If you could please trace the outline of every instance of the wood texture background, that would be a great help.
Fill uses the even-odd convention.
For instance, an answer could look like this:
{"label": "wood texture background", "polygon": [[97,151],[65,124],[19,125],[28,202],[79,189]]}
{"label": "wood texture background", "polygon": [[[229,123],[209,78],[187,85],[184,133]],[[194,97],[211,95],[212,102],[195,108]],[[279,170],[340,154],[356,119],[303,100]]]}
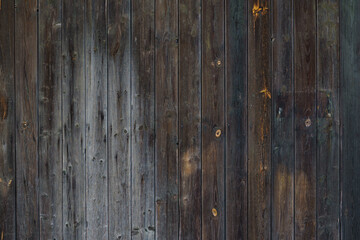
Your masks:
{"label": "wood texture background", "polygon": [[243,240],[290,239],[303,240],[358,239],[360,234],[360,126],[359,122],[360,94],[360,2],[356,0],[144,0],[0,0],[0,239],[134,239]]}

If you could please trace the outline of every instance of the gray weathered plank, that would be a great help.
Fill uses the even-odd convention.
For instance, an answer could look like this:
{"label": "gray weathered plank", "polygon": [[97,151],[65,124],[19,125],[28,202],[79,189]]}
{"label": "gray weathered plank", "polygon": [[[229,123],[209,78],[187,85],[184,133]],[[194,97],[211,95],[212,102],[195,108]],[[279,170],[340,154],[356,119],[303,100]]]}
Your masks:
{"label": "gray weathered plank", "polygon": [[62,71],[62,94],[63,138],[63,235],[64,239],[85,239],[86,235],[85,202],[85,102],[85,71],[84,26],[84,1],[63,0],[62,39],[62,54],[63,58]]}
{"label": "gray weathered plank", "polygon": [[360,163],[359,159],[360,151],[360,121],[358,121],[360,114],[359,112],[360,106],[359,96],[360,88],[359,80],[360,76],[359,68],[360,64],[359,52],[360,40],[360,15],[358,14],[360,10],[360,2],[357,0],[342,0],[340,3],[340,47],[341,53],[340,57],[341,81],[341,97],[340,102],[342,130],[341,157],[341,239],[345,240],[356,239],[360,236],[360,197],[360,176],[359,172],[360,168]]}
{"label": "gray weathered plank", "polygon": [[273,95],[272,116],[273,125],[272,134],[272,167],[273,171],[272,202],[272,239],[293,239],[294,235],[294,139],[294,97],[293,90],[294,86],[293,77],[293,46],[292,42],[293,38],[293,15],[292,11],[293,5],[292,1],[284,0],[275,0],[273,3],[273,34],[272,38],[273,54],[273,84],[272,91]]}
{"label": "gray weathered plank", "polygon": [[0,151],[0,235],[4,239],[15,239],[16,235],[15,224],[15,161],[15,103],[14,78],[14,29],[15,31],[14,18],[15,10],[13,1],[3,1],[0,8],[0,134],[0,142],[1,146]]}
{"label": "gray weathered plank", "polygon": [[107,74],[107,0],[86,0],[85,5],[85,72],[86,90],[85,109],[86,115],[85,119],[86,123],[86,205],[87,239],[95,239],[99,240],[108,238],[108,171],[107,136],[107,121],[108,117],[107,110],[107,91],[108,87]]}
{"label": "gray weathered plank", "polygon": [[316,45],[316,2],[311,0],[294,1],[294,72],[295,104],[295,202],[295,239],[316,239],[316,139]]}
{"label": "gray weathered plank", "polygon": [[132,37],[131,42],[132,46],[131,59],[131,82],[132,90],[131,94],[132,110],[132,122],[131,126],[132,136],[131,144],[132,166],[132,178],[131,182],[132,190],[132,200],[131,204],[132,216],[132,239],[155,239],[155,205],[154,201],[155,187],[155,173],[154,146],[155,142],[154,97],[155,84],[154,73],[155,69],[154,56],[155,41],[154,0],[143,1],[132,1]]}
{"label": "gray weathered plank", "polygon": [[225,209],[224,202],[225,198],[224,183],[224,172],[225,134],[224,89],[225,82],[224,75],[225,69],[224,64],[225,60],[224,43],[225,45],[224,34],[224,2],[220,0],[212,0],[208,1],[202,1],[202,239],[225,239]]}
{"label": "gray weathered plank", "polygon": [[248,17],[248,235],[249,239],[271,239],[271,213],[270,208],[271,194],[271,92],[271,78],[270,74],[271,68],[270,62],[271,58],[270,33],[270,0],[252,0],[249,2]]}
{"label": "gray weathered plank", "polygon": [[339,194],[339,106],[339,9],[339,0],[319,0],[317,3],[317,83],[318,87],[317,92],[317,155],[317,234],[317,239],[325,240],[330,239],[339,239],[339,213],[340,209]]}
{"label": "gray weathered plank", "polygon": [[37,85],[37,67],[38,69],[37,60],[37,12],[38,2],[35,0],[16,0],[15,23],[16,28],[15,35],[15,65],[16,119],[15,121],[16,127],[16,221],[17,239],[39,239],[39,230],[38,185],[38,156],[37,152],[38,146],[38,124],[37,101],[38,96]]}
{"label": "gray weathered plank", "polygon": [[179,215],[180,213],[179,239],[201,239],[201,140],[201,7],[201,0],[185,0],[179,2],[179,85],[179,164],[180,178],[179,182],[180,194],[180,208]]}
{"label": "gray weathered plank", "polygon": [[130,144],[131,118],[131,104],[130,53],[130,33],[130,0],[124,0],[120,1],[114,0],[108,0],[108,7],[108,79],[109,83],[108,96],[108,128],[109,150],[108,155],[109,163],[109,239],[131,239],[131,154]]}
{"label": "gray weathered plank", "polygon": [[226,0],[226,23],[225,21],[226,29],[226,88],[225,92],[226,104],[226,177],[225,181],[226,187],[226,239],[247,239],[247,23],[248,13],[246,0]]}
{"label": "gray weathered plank", "polygon": [[179,199],[178,192],[179,185],[178,180],[179,176],[178,161],[178,64],[178,2],[171,0],[157,0],[155,3],[155,63],[155,114],[156,118],[155,129],[156,138],[155,147],[155,174],[156,226],[156,239],[177,239],[179,230],[178,199]]}
{"label": "gray weathered plank", "polygon": [[39,185],[40,239],[62,239],[62,172],[62,129],[61,76],[62,63],[61,48],[61,36],[62,10],[61,1],[55,1],[39,0],[39,16],[38,20],[39,28],[39,53],[38,57],[39,61],[38,74],[38,106],[39,116],[38,120],[39,132],[39,146],[38,150],[39,160]]}

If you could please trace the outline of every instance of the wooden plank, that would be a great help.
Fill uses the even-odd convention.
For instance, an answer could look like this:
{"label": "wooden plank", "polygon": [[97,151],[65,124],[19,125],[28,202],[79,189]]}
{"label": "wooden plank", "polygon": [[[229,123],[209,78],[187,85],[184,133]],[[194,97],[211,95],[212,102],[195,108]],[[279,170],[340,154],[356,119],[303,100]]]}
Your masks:
{"label": "wooden plank", "polygon": [[107,72],[107,0],[98,1],[96,0],[86,0],[85,5],[85,33],[86,91],[86,98],[85,102],[86,106],[86,176],[86,210],[87,232],[87,238],[94,239],[108,239],[108,167],[107,144],[107,91],[108,87]]}
{"label": "wooden plank", "polygon": [[16,120],[16,192],[16,218],[17,223],[16,227],[18,239],[39,239],[39,234],[38,181],[38,156],[37,152],[38,146],[38,124],[37,101],[38,97],[37,84],[37,67],[37,12],[38,2],[35,0],[16,0],[15,23],[16,28],[15,35],[15,64]]}
{"label": "wooden plank", "polygon": [[317,95],[317,168],[317,239],[339,239],[339,213],[340,209],[339,194],[339,112],[339,29],[339,0],[319,0],[317,3],[317,80],[318,84]]}
{"label": "wooden plank", "polygon": [[178,158],[178,2],[171,0],[157,0],[155,3],[155,63],[156,61],[155,70],[156,75],[155,80],[155,114],[156,118],[155,127],[156,140],[155,145],[155,181],[156,219],[156,239],[174,239],[178,238],[179,214],[178,177],[179,179]]}
{"label": "wooden plank", "polygon": [[63,0],[62,39],[62,53],[63,57],[62,74],[62,90],[63,94],[62,99],[63,131],[63,230],[64,239],[85,239],[86,235],[85,202],[85,102],[85,63],[84,34],[84,1]]}
{"label": "wooden plank", "polygon": [[201,0],[185,0],[179,2],[179,99],[179,160],[180,180],[179,184],[180,192],[180,213],[179,239],[201,239],[201,140],[201,7]]}
{"label": "wooden plank", "polygon": [[294,1],[294,70],[295,92],[295,163],[295,239],[316,239],[316,124],[316,27],[316,2],[309,0],[303,1]]}
{"label": "wooden plank", "polygon": [[13,1],[4,1],[1,6],[0,11],[0,133],[0,141],[1,145],[0,152],[0,222],[0,233],[3,239],[15,239],[16,232],[15,227],[15,163],[15,101],[14,78],[14,29],[15,31],[14,18],[15,10]]}
{"label": "wooden plank", "polygon": [[39,159],[39,186],[40,230],[40,239],[62,239],[62,144],[62,130],[61,81],[61,66],[62,62],[61,51],[61,22],[62,10],[61,1],[55,1],[39,0],[39,47],[38,88],[39,134],[39,147],[38,151]]}
{"label": "wooden plank", "polygon": [[294,97],[293,90],[294,86],[293,79],[293,46],[292,42],[293,38],[293,25],[292,1],[282,0],[275,0],[273,3],[272,17],[273,23],[273,34],[272,38],[273,54],[272,58],[273,60],[273,95],[272,118],[273,123],[272,146],[273,191],[272,200],[272,239],[294,239],[294,141]]}
{"label": "wooden plank", "polygon": [[227,134],[226,139],[226,214],[226,239],[247,239],[247,66],[247,17],[248,19],[247,1],[231,0],[226,0],[226,70],[226,130]]}
{"label": "wooden plank", "polygon": [[155,81],[154,77],[155,65],[154,61],[155,35],[154,25],[155,27],[154,0],[144,0],[142,1],[132,1],[132,37],[131,41],[132,47],[131,58],[131,83],[132,89],[131,93],[132,111],[132,138],[131,142],[132,166],[132,178],[131,182],[132,188],[132,226],[131,230],[132,234],[132,239],[155,239],[155,205],[154,201],[155,193],[155,157],[154,146],[155,142],[154,99]]}
{"label": "wooden plank", "polygon": [[360,122],[358,121],[360,104],[359,97],[360,86],[358,81],[360,76],[359,68],[360,64],[359,52],[360,36],[358,29],[360,29],[360,18],[359,14],[360,8],[360,2],[356,0],[342,0],[340,6],[340,45],[341,53],[340,57],[341,77],[341,113],[342,132],[341,155],[341,221],[341,239],[346,240],[354,239],[358,238],[360,231],[359,225],[360,221],[360,189],[359,185],[360,179],[360,162],[358,157],[360,154]]}
{"label": "wooden plank", "polygon": [[225,83],[224,74],[225,71],[224,66],[225,59],[224,46],[225,43],[224,38],[225,33],[224,24],[224,2],[220,0],[212,0],[208,1],[202,1],[202,239],[225,239],[225,210],[224,173],[225,135],[224,102],[225,98],[224,93],[224,87]]}
{"label": "wooden plank", "polygon": [[130,117],[131,107],[130,57],[130,33],[130,1],[126,0],[119,1],[115,0],[109,0],[108,5],[108,60],[108,79],[109,83],[108,96],[108,123],[109,133],[108,137],[109,141],[109,201],[109,239],[131,239],[131,156],[130,141],[131,121]]}
{"label": "wooden plank", "polygon": [[266,0],[252,0],[249,2],[248,35],[248,195],[248,239],[270,239],[271,233],[270,205],[271,199],[271,128],[271,79],[270,72],[271,68],[270,61],[271,57],[270,38],[270,1]]}

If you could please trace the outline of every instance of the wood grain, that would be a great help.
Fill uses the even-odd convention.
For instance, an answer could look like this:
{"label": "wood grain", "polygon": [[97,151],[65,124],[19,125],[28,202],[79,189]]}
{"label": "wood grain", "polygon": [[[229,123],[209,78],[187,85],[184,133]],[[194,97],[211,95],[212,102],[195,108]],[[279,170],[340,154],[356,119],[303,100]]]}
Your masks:
{"label": "wood grain", "polygon": [[360,10],[360,2],[355,0],[344,0],[340,2],[340,48],[341,52],[340,57],[341,98],[340,103],[342,129],[341,158],[341,239],[345,240],[356,239],[360,233],[360,211],[359,207],[360,201],[360,189],[359,185],[360,179],[358,172],[360,168],[360,162],[358,157],[360,153],[360,122],[358,121],[360,104],[359,97],[360,86],[358,81],[360,74],[359,70],[360,62],[359,53],[360,39],[360,35],[358,30],[360,26],[360,17],[358,13]]}
{"label": "wood grain", "polygon": [[85,239],[86,235],[85,194],[85,149],[86,145],[85,140],[85,72],[84,23],[84,1],[79,1],[63,0],[62,39],[62,52],[63,57],[62,74],[62,94],[63,138],[63,233],[64,239]]}
{"label": "wood grain", "polygon": [[108,47],[107,51],[108,61],[108,81],[109,86],[108,91],[108,129],[109,133],[108,137],[109,153],[108,151],[109,168],[109,239],[131,239],[131,155],[130,140],[131,122],[131,101],[130,56],[131,47],[130,40],[131,33],[130,28],[130,1],[126,0],[120,1],[108,0]]}
{"label": "wood grain", "polygon": [[155,140],[155,60],[155,8],[153,0],[148,0],[144,1],[132,1],[132,37],[131,42],[132,46],[131,59],[131,72],[132,90],[131,94],[132,110],[132,122],[131,126],[132,138],[131,155],[132,153],[132,203],[132,225],[131,229],[132,235],[132,239],[155,239]]}
{"label": "wood grain", "polygon": [[317,106],[317,184],[317,239],[339,239],[339,217],[340,205],[339,198],[339,125],[339,83],[339,9],[339,0],[321,0],[317,2]]}
{"label": "wood grain", "polygon": [[107,72],[107,0],[98,1],[94,0],[86,0],[85,11],[85,40],[86,84],[86,96],[85,98],[86,110],[86,204],[87,239],[108,239],[108,172],[107,135],[107,121],[108,117],[107,110],[107,91],[108,87]]}
{"label": "wood grain", "polygon": [[2,3],[0,11],[0,134],[0,141],[1,145],[0,152],[0,235],[5,239],[15,239],[16,235],[15,208],[16,204],[15,195],[15,165],[15,153],[16,149],[15,140],[15,131],[16,127],[15,122],[15,100],[14,77],[15,72],[14,63],[14,33],[15,29],[14,20],[15,12],[14,3],[10,1],[6,1]]}
{"label": "wood grain", "polygon": [[271,233],[271,213],[270,209],[271,193],[271,100],[272,96],[271,89],[271,70],[270,21],[270,1],[266,0],[249,0],[248,17],[248,82],[248,164],[248,239],[270,239]]}
{"label": "wood grain", "polygon": [[247,84],[247,45],[247,20],[248,16],[247,1],[231,0],[227,0],[225,9],[226,43],[225,47],[226,55],[225,65],[226,83],[225,95],[226,103],[226,151],[226,175],[225,179],[226,189],[226,239],[247,239],[247,156]]}
{"label": "wood grain", "polygon": [[179,59],[178,52],[178,2],[170,0],[157,0],[155,3],[155,55],[155,114],[156,118],[155,129],[156,138],[155,147],[155,176],[156,226],[156,239],[176,239],[178,235],[179,218],[178,214],[179,210],[179,170],[178,147],[179,143],[178,128],[178,63]]}
{"label": "wood grain", "polygon": [[62,83],[62,73],[61,39],[62,9],[61,2],[52,2],[41,0],[39,2],[39,15],[38,20],[39,30],[39,50],[38,57],[39,61],[38,72],[38,107],[39,117],[38,121],[39,131],[39,147],[38,151],[39,159],[39,186],[40,234],[40,239],[62,239],[62,220],[62,118],[62,95],[61,91]]}
{"label": "wood grain", "polygon": [[225,57],[224,46],[225,42],[224,37],[225,32],[224,27],[224,2],[219,0],[202,1],[202,197],[202,239],[225,239],[225,211],[224,168],[225,140],[226,136],[224,102],[225,99],[224,92],[225,79],[224,78],[225,66],[224,68]]}
{"label": "wood grain", "polygon": [[201,7],[201,0],[184,0],[179,3],[179,75],[179,162],[180,180],[179,184],[180,190],[180,210],[179,214],[180,220],[179,239],[201,239],[201,167]]}
{"label": "wood grain", "polygon": [[37,80],[38,76],[37,71],[38,66],[37,55],[38,48],[37,41],[37,12],[38,2],[35,0],[16,0],[15,23],[16,27],[15,36],[15,66],[16,118],[15,122],[16,126],[16,220],[17,239],[35,239],[39,238],[39,205],[38,162],[38,122],[37,103],[38,95]]}
{"label": "wood grain", "polygon": [[293,77],[293,25],[292,1],[276,0],[273,3],[272,19],[273,23],[273,33],[272,40],[273,54],[272,58],[273,64],[273,90],[272,119],[273,123],[272,136],[272,153],[273,185],[272,189],[273,193],[272,198],[272,239],[293,239],[294,235],[294,139],[294,97],[293,90],[294,86]]}
{"label": "wood grain", "polygon": [[305,1],[294,1],[294,56],[295,106],[295,239],[316,239],[316,234],[316,143],[317,126],[316,121],[316,24],[316,5],[314,1],[307,0]]}

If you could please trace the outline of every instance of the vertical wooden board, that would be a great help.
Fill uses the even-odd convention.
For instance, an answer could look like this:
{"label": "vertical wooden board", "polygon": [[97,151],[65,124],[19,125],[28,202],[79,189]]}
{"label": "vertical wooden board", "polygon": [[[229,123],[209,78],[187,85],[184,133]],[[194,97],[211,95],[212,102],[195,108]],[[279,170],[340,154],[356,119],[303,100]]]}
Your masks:
{"label": "vertical wooden board", "polygon": [[14,79],[14,17],[15,11],[14,6],[14,2],[10,1],[4,1],[1,6],[0,11],[0,133],[1,131],[0,138],[0,194],[0,234],[5,239],[15,239],[15,165],[15,102]]}
{"label": "vertical wooden board", "polygon": [[39,3],[39,64],[38,75],[39,99],[38,103],[39,113],[39,153],[39,186],[40,230],[40,239],[62,239],[62,139],[62,133],[61,80],[61,65],[62,61],[61,52],[61,2],[51,2],[44,0],[40,0]]}
{"label": "vertical wooden board", "polygon": [[130,0],[124,0],[120,1],[114,0],[109,0],[108,9],[108,48],[107,52],[108,58],[108,79],[109,83],[108,96],[108,102],[109,154],[109,215],[109,239],[131,239],[131,178],[130,133],[131,129],[130,108],[131,87],[130,74]]}
{"label": "vertical wooden board", "polygon": [[339,9],[339,0],[319,0],[317,3],[317,75],[318,82],[317,99],[317,159],[317,239],[339,239],[339,208],[340,204],[339,199],[339,106]]}
{"label": "vertical wooden board", "polygon": [[178,185],[178,121],[178,1],[170,0],[155,0],[155,64],[156,62],[155,71],[155,114],[156,118],[155,127],[156,140],[155,145],[155,174],[156,226],[156,239],[178,239],[179,216]]}
{"label": "vertical wooden board", "polygon": [[15,23],[16,27],[15,36],[15,68],[16,114],[16,192],[17,190],[16,199],[17,239],[39,239],[38,183],[38,156],[37,152],[38,146],[38,125],[37,102],[37,66],[37,8],[38,4],[36,0],[16,0]]}
{"label": "vertical wooden board", "polygon": [[293,31],[292,27],[293,19],[292,8],[293,6],[292,1],[284,0],[274,0],[272,12],[273,28],[272,44],[273,48],[273,85],[272,89],[273,95],[272,118],[273,123],[272,146],[273,191],[272,200],[272,239],[293,239],[294,235],[294,139],[294,108],[293,101],[294,97],[293,92],[293,51],[292,37]]}
{"label": "vertical wooden board", "polygon": [[360,62],[359,54],[360,46],[360,34],[358,30],[360,27],[360,18],[359,14],[360,8],[360,2],[356,0],[342,0],[340,7],[341,10],[340,15],[340,42],[341,56],[340,55],[341,78],[341,121],[342,125],[341,162],[341,239],[346,240],[357,239],[360,234],[360,197],[360,189],[359,185],[360,179],[360,162],[358,157],[360,154],[360,132],[359,111],[360,107],[359,94],[360,89],[359,80],[360,74],[359,70]]}
{"label": "vertical wooden board", "polygon": [[295,193],[295,239],[316,239],[316,124],[316,27],[316,2],[311,0],[294,1],[294,73],[295,95]]}
{"label": "vertical wooden board", "polygon": [[131,83],[132,89],[131,93],[132,111],[132,121],[131,128],[132,138],[131,142],[132,168],[132,181],[131,179],[132,193],[131,209],[132,219],[132,226],[131,231],[132,235],[132,239],[155,239],[155,205],[154,201],[155,187],[155,162],[154,158],[155,154],[154,149],[155,134],[154,125],[154,89],[155,91],[154,67],[155,29],[154,0],[147,0],[145,1],[132,1],[132,37],[131,42],[132,46],[131,59]]}
{"label": "vertical wooden board", "polygon": [[225,198],[224,185],[225,126],[224,97],[224,63],[225,65],[224,40],[224,2],[221,0],[212,0],[208,1],[202,1],[202,239],[225,239],[225,209],[224,202]]}
{"label": "vertical wooden board", "polygon": [[226,168],[226,177],[225,181],[226,187],[226,239],[247,239],[247,29],[247,1],[243,0],[226,0],[226,50],[226,97]]}
{"label": "vertical wooden board", "polygon": [[271,121],[271,83],[270,74],[271,68],[270,61],[271,57],[270,34],[270,1],[266,0],[249,0],[248,37],[248,239],[270,239],[271,233],[271,212],[270,208],[271,194]]}
{"label": "vertical wooden board", "polygon": [[86,0],[85,13],[85,38],[86,86],[86,170],[86,207],[87,239],[108,239],[108,167],[107,144],[107,121],[108,117],[107,110],[107,88],[108,90],[107,72],[107,0]]}
{"label": "vertical wooden board", "polygon": [[63,0],[62,23],[62,54],[63,58],[62,73],[62,105],[63,127],[63,235],[64,239],[85,239],[86,235],[85,202],[85,102],[85,74],[84,23],[84,1]]}
{"label": "vertical wooden board", "polygon": [[180,192],[180,212],[180,220],[179,239],[201,239],[201,0],[183,0],[179,2],[179,126],[179,162],[180,180],[179,184]]}

